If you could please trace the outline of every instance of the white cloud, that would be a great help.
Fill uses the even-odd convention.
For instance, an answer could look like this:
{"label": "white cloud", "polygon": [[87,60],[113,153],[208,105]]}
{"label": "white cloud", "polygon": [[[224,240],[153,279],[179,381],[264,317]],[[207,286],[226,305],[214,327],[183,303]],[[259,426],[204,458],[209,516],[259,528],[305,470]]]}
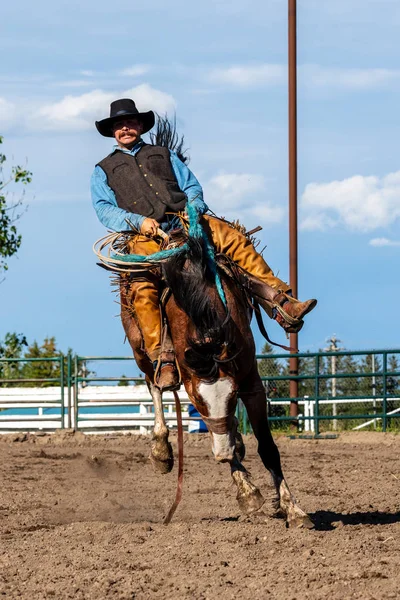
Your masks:
{"label": "white cloud", "polygon": [[265,179],[262,175],[252,174],[222,173],[212,178],[205,186],[205,200],[212,210],[218,214],[233,219],[239,218],[245,220],[248,215],[257,217],[266,223],[276,223],[281,222],[285,214],[285,210],[279,206],[273,205],[266,199],[266,183]]}
{"label": "white cloud", "polygon": [[[315,64],[307,64],[298,66],[298,77],[299,85],[304,84],[311,87],[324,88],[328,87],[340,89],[359,90],[378,88],[400,80],[400,70],[381,68],[344,68],[328,67]],[[247,88],[284,85],[287,81],[287,64],[279,64],[261,63],[257,65],[234,65],[226,67],[212,68],[206,75],[206,80],[210,83],[241,88]]]}
{"label": "white cloud", "polygon": [[286,212],[286,210],[280,206],[272,204],[268,202],[258,203],[251,207],[250,211],[254,216],[259,217],[260,220],[266,223],[278,223],[282,222]]}
{"label": "white cloud", "polygon": [[245,196],[252,194],[257,194],[263,192],[265,188],[265,180],[263,176],[255,174],[234,174],[223,173],[212,178],[207,185],[207,198],[213,202],[217,202],[220,209],[234,209],[240,206]]}
{"label": "white cloud", "polygon": [[206,79],[212,83],[230,85],[246,88],[263,85],[278,85],[284,83],[286,79],[287,67],[277,64],[262,64],[258,65],[238,65],[225,68],[215,68],[208,72]]}
{"label": "white cloud", "polygon": [[80,73],[80,75],[87,77],[93,77],[95,74],[96,73],[92,70],[82,70],[78,73]]}
{"label": "white cloud", "polygon": [[344,88],[356,90],[368,89],[380,87],[400,79],[400,70],[394,70],[383,68],[368,68],[364,69],[356,68],[339,68],[325,67],[318,65],[304,65],[299,68],[299,83],[302,79],[307,85],[319,87],[325,87]]}
{"label": "white cloud", "polygon": [[151,69],[150,65],[142,64],[137,64],[139,65],[134,65],[130,67],[123,69],[119,71],[119,75],[137,77],[145,74],[149,72]]}
{"label": "white cloud", "polygon": [[324,230],[334,226],[342,226],[355,231],[371,231],[380,227],[386,227],[395,222],[400,216],[400,171],[386,175],[381,178],[374,176],[355,176],[339,181],[335,181],[328,183],[311,183],[307,185],[301,199],[302,219],[301,228],[311,230]]}
{"label": "white cloud", "polygon": [[376,247],[391,246],[400,246],[400,241],[390,240],[386,238],[374,238],[369,241],[369,245]]}
{"label": "white cloud", "polygon": [[15,105],[0,96],[0,127],[5,128],[12,123],[16,115],[16,109]]}
{"label": "white cloud", "polygon": [[161,114],[175,110],[175,102],[172,96],[154,88],[147,84],[142,84],[131,89],[114,92],[106,92],[102,90],[95,90],[77,96],[67,95],[61,100],[41,107],[33,114],[30,122],[32,128],[65,130],[79,130],[92,128],[95,120],[100,120],[107,117],[110,103],[117,98],[126,97],[133,97],[139,110],[144,111],[151,109]]}

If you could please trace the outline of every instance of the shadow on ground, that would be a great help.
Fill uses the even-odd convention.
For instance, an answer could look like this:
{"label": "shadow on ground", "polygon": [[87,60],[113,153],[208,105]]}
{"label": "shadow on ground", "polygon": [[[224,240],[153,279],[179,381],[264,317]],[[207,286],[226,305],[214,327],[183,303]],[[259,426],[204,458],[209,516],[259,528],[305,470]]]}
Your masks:
{"label": "shadow on ground", "polygon": [[338,524],[345,526],[352,525],[383,525],[394,524],[400,522],[400,512],[393,513],[376,511],[368,512],[356,512],[347,514],[330,511],[317,511],[309,515],[313,522],[316,530],[332,530],[336,528]]}

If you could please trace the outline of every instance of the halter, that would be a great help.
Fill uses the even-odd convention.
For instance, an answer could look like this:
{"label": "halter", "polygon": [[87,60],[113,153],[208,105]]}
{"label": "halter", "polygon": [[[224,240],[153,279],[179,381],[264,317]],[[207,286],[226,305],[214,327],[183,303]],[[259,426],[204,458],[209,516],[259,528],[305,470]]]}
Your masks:
{"label": "halter", "polygon": [[219,435],[228,433],[233,423],[233,419],[235,414],[235,410],[222,417],[212,417],[206,416],[200,413],[201,418],[205,423],[208,429],[212,433],[219,434]]}

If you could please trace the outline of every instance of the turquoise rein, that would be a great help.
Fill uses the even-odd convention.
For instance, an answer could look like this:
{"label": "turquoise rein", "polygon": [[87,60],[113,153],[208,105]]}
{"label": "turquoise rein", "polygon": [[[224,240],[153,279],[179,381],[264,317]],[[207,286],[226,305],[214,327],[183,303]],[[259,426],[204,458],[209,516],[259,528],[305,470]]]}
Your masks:
{"label": "turquoise rein", "polygon": [[[208,266],[214,278],[217,290],[223,304],[227,307],[227,303],[221,280],[216,265],[214,249],[209,240],[203,228],[200,223],[200,215],[194,206],[188,202],[186,206],[186,211],[188,215],[189,223],[188,236],[202,240],[203,246],[206,252],[206,257]],[[134,263],[136,262],[152,264],[167,260],[173,256],[188,252],[188,246],[186,243],[180,247],[164,250],[146,256],[133,254],[121,255],[114,255],[110,257],[113,259],[118,259],[118,261]]]}

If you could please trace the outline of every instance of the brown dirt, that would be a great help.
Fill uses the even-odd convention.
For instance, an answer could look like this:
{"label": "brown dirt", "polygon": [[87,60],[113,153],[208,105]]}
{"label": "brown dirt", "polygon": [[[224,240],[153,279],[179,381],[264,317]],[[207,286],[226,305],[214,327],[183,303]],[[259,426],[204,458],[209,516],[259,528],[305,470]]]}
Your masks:
{"label": "brown dirt", "polygon": [[[141,599],[154,598],[315,600],[356,598],[365,600],[399,598],[400,571],[400,436],[376,433],[344,434],[337,440],[292,440],[282,436],[278,440],[286,477],[301,504],[316,521],[316,530],[287,530],[283,521],[261,517],[240,518],[228,466],[215,464],[206,436],[186,436],[185,441],[185,479],[183,500],[170,526],[164,527],[161,522],[175,495],[176,471],[163,477],[154,473],[148,460],[150,439],[138,436],[85,436],[66,433],[49,436],[0,435],[1,483],[0,492],[0,596],[7,598]],[[271,495],[268,476],[257,455],[254,440],[248,437],[246,466],[266,497]]]}

